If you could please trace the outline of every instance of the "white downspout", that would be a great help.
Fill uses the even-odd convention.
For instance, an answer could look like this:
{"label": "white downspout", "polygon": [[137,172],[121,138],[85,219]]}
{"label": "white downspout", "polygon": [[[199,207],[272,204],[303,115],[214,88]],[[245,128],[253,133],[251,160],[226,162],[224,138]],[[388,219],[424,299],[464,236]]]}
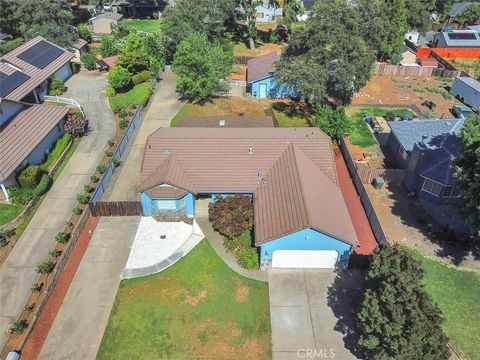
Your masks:
{"label": "white downspout", "polygon": [[9,197],[8,192],[4,184],[2,183],[0,183],[0,186],[5,196],[7,201],[9,201]]}

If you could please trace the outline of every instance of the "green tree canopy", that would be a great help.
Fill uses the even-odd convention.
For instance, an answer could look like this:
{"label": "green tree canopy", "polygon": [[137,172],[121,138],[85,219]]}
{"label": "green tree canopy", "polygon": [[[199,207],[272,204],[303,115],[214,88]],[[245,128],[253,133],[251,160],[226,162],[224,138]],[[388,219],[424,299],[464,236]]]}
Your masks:
{"label": "green tree canopy", "polygon": [[416,359],[445,360],[449,359],[450,353],[447,346],[448,340],[442,329],[442,318],[441,313],[425,290],[421,282],[424,272],[419,263],[400,245],[393,246],[382,246],[375,250],[366,280],[366,288],[360,308],[357,315],[357,326],[359,333],[359,344],[363,350],[366,359],[378,359],[405,360]]}
{"label": "green tree canopy", "polygon": [[87,42],[91,42],[92,40],[92,33],[91,33],[89,28],[88,25],[84,24],[80,24],[77,28],[77,32],[79,36],[79,37],[87,41]]}
{"label": "green tree canopy", "polygon": [[422,32],[424,32],[428,30],[430,23],[430,18],[431,14],[435,9],[436,0],[405,0],[406,7],[407,11],[407,20],[408,30],[416,30]]}
{"label": "green tree canopy", "polygon": [[469,25],[480,19],[480,3],[473,3],[464,9],[464,11],[455,18],[456,21],[463,25],[464,24]]}
{"label": "green tree canopy", "polygon": [[349,132],[350,126],[350,121],[346,115],[345,108],[341,107],[334,109],[330,106],[325,104],[318,104],[316,110],[315,116],[312,121],[312,125],[319,127],[323,131],[335,141],[340,140],[344,134]]}
{"label": "green tree canopy", "polygon": [[114,38],[110,36],[102,36],[100,41],[100,45],[99,50],[102,57],[109,57],[118,54],[119,48]]}
{"label": "green tree canopy", "polygon": [[303,97],[309,100],[316,101],[331,97],[342,103],[348,103],[355,92],[365,85],[370,78],[375,57],[374,53],[364,40],[361,24],[365,19],[361,18],[357,6],[346,0],[326,0],[315,4],[311,16],[304,25],[295,29],[285,50],[276,66],[276,83],[287,87],[289,91],[298,93]]}
{"label": "green tree canopy", "polygon": [[142,38],[135,33],[130,33],[127,37],[123,46],[121,50],[120,55],[118,59],[118,65],[123,67],[133,74],[140,72],[144,70],[149,69],[150,65],[150,60],[143,41]]}
{"label": "green tree canopy", "polygon": [[126,69],[118,65],[116,65],[108,72],[107,79],[111,87],[115,89],[116,90],[120,90],[124,89],[130,84],[131,80],[131,76],[130,72]]}
{"label": "green tree canopy", "polygon": [[458,142],[460,146],[460,152],[454,162],[455,170],[455,176],[457,179],[457,186],[463,195],[464,200],[458,210],[468,218],[474,231],[480,231],[480,115],[478,115],[468,117],[465,121],[464,125],[458,137]]}
{"label": "green tree canopy", "polygon": [[224,78],[229,74],[232,64],[232,54],[226,51],[219,45],[211,44],[205,34],[197,33],[193,33],[180,43],[175,54],[173,64],[173,68],[177,76],[177,89],[183,93],[187,97],[198,100],[204,100],[213,97],[220,91],[225,89],[227,86],[219,81]]}

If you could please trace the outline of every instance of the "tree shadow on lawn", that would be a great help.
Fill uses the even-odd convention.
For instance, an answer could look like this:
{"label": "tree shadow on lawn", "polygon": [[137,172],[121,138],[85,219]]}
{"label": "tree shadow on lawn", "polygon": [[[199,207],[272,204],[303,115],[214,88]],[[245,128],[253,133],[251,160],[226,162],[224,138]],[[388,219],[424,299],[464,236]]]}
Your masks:
{"label": "tree shadow on lawn", "polygon": [[290,117],[299,117],[303,118],[308,119],[315,114],[315,109],[311,105],[306,103],[303,101],[298,101],[291,100],[287,101],[277,101],[272,104],[272,108],[277,111],[285,114]]}
{"label": "tree shadow on lawn", "polygon": [[358,345],[358,334],[355,323],[355,317],[363,295],[363,289],[364,275],[363,270],[345,270],[338,272],[332,285],[328,288],[327,299],[327,303],[337,320],[334,330],[343,334],[343,339],[345,348],[358,358],[362,358],[362,352]]}

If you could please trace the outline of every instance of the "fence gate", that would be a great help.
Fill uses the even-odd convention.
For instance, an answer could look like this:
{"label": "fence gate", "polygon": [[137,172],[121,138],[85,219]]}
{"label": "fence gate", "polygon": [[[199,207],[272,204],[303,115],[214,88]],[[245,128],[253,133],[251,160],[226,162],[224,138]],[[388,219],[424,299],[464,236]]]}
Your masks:
{"label": "fence gate", "polygon": [[106,202],[101,201],[94,203],[89,203],[89,206],[92,216],[96,217],[101,216],[141,216],[142,212],[141,203],[138,201],[122,201]]}

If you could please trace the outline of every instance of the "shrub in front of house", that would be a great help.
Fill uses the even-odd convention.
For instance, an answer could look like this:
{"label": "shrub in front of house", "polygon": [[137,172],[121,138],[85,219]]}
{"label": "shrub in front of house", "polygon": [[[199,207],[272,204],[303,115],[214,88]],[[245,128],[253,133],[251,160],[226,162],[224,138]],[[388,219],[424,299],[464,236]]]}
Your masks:
{"label": "shrub in front of house", "polygon": [[51,183],[51,179],[47,174],[43,174],[37,186],[35,187],[34,192],[34,196],[40,196],[44,194],[48,189]]}
{"label": "shrub in front of house", "polygon": [[49,251],[49,256],[55,257],[55,258],[60,256],[62,252],[60,250],[56,249]]}
{"label": "shrub in front of house", "polygon": [[20,184],[22,188],[26,189],[35,187],[39,182],[41,175],[41,170],[39,166],[37,165],[30,165],[22,171],[18,177],[18,181]]}
{"label": "shrub in front of house", "polygon": [[153,76],[152,72],[147,70],[145,70],[141,72],[132,76],[131,80],[134,85],[137,85],[151,79]]}
{"label": "shrub in front of house", "polygon": [[81,193],[79,194],[77,194],[77,199],[78,203],[83,204],[87,204],[89,202],[90,198],[88,195]]}
{"label": "shrub in front of house", "polygon": [[87,185],[84,185],[84,192],[87,193],[91,193],[93,192],[95,188],[89,184],[85,184]]}
{"label": "shrub in front of house", "polygon": [[117,65],[112,68],[108,73],[107,78],[108,81],[110,86],[116,90],[116,91],[125,89],[130,85],[131,81],[131,76],[130,72],[126,69],[122,67]]}
{"label": "shrub in front of house", "polygon": [[240,235],[246,230],[252,228],[253,224],[253,205],[250,197],[243,195],[234,195],[221,198],[220,196],[215,202],[209,204],[209,220],[216,231],[230,239]]}
{"label": "shrub in front of house", "polygon": [[54,77],[51,82],[50,84],[50,88],[49,95],[54,96],[59,96],[63,94],[65,92],[66,88],[63,81],[61,79]]}
{"label": "shrub in front of house", "polygon": [[115,168],[120,166],[121,165],[121,161],[118,157],[114,157],[112,160],[112,163]]}
{"label": "shrub in front of house", "polygon": [[108,97],[112,97],[116,95],[116,92],[114,88],[110,86],[109,85],[106,89],[106,94]]}
{"label": "shrub in front of house", "polygon": [[239,250],[237,253],[237,261],[240,266],[246,269],[254,269],[258,268],[259,264],[258,259],[258,254],[256,248],[248,247],[249,248],[244,248]]}
{"label": "shrub in front of house", "polygon": [[28,327],[28,323],[27,320],[23,319],[22,320],[18,320],[11,324],[9,328],[10,330],[11,331],[17,333],[21,333]]}
{"label": "shrub in front of house", "polygon": [[99,179],[97,176],[93,175],[91,177],[90,175],[90,180],[92,183],[96,183],[100,180]]}
{"label": "shrub in front of house", "polygon": [[122,129],[124,129],[128,127],[129,123],[130,122],[126,119],[121,119],[123,120],[120,120],[119,124],[119,128]]}
{"label": "shrub in front of house", "polygon": [[80,208],[77,207],[73,209],[72,212],[74,215],[78,215],[77,216],[82,214],[83,210]]}
{"label": "shrub in front of house", "polygon": [[50,261],[45,261],[47,262],[42,262],[36,265],[35,269],[37,273],[45,275],[46,274],[48,274],[52,272],[55,266],[55,264],[54,263]]}
{"label": "shrub in front of house", "polygon": [[97,172],[101,174],[104,174],[106,170],[106,167],[102,165],[98,165],[96,168]]}
{"label": "shrub in front of house", "polygon": [[80,57],[81,62],[82,62],[87,70],[94,70],[95,68],[96,59],[95,55],[91,52],[87,52],[83,54]]}

